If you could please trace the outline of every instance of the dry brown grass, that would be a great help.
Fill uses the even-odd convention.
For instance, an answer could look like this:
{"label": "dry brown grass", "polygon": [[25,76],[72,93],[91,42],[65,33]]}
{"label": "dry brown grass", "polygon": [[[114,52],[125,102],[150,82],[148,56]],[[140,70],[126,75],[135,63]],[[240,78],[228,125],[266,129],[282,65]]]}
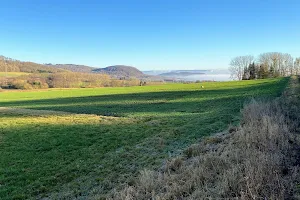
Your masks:
{"label": "dry brown grass", "polygon": [[161,200],[168,199],[291,199],[296,198],[297,194],[296,186],[299,180],[299,171],[300,157],[299,152],[300,142],[298,134],[299,130],[299,119],[300,113],[298,95],[299,88],[298,78],[292,78],[290,86],[280,99],[275,100],[272,102],[263,102],[253,101],[243,109],[241,125],[238,127],[233,127],[225,134],[219,134],[213,137],[207,138],[200,143],[192,146],[186,150],[184,156],[168,160],[160,171],[143,170],[138,178],[132,186],[127,185],[123,191],[114,191],[110,199],[134,200],[149,199]]}

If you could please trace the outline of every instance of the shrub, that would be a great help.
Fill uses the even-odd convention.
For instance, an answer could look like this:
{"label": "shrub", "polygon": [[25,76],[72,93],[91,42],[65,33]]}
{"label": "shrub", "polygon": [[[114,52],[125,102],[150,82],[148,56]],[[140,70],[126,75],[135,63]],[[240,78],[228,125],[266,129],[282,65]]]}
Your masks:
{"label": "shrub", "polygon": [[26,86],[27,82],[28,81],[24,80],[19,79],[21,80],[16,79],[14,80],[13,81],[9,83],[10,87],[16,89],[25,89],[25,84]]}

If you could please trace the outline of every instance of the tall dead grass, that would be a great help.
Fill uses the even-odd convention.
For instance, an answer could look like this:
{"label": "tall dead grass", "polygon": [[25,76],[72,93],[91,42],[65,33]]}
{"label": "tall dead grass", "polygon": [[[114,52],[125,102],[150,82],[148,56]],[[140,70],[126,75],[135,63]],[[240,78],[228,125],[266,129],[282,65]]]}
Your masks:
{"label": "tall dead grass", "polygon": [[296,198],[297,192],[297,184],[299,180],[299,169],[300,157],[299,152],[300,142],[298,134],[299,130],[299,102],[297,94],[298,92],[298,79],[292,78],[290,86],[280,99],[275,100],[272,102],[265,102],[253,101],[243,109],[241,126],[230,129],[227,133],[218,134],[188,148],[183,156],[166,161],[165,165],[158,171],[143,170],[134,184],[130,186],[126,186],[122,191],[114,191],[110,198],[114,199],[131,200],[135,199],[139,200],[146,199],[160,200],[173,199],[289,199]]}

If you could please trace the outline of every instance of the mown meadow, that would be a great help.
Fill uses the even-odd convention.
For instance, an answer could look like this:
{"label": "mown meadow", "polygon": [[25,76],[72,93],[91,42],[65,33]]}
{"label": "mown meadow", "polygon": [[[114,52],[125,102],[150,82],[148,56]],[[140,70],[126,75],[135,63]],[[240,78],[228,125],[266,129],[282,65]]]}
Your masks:
{"label": "mown meadow", "polygon": [[131,184],[135,181],[135,177],[142,168],[158,168],[162,166],[164,159],[180,154],[185,147],[200,140],[204,136],[219,132],[227,128],[231,124],[238,124],[240,109],[252,98],[273,98],[279,96],[287,84],[288,78],[260,80],[187,84],[169,84],[154,86],[107,88],[70,89],[53,89],[34,91],[0,91],[0,199],[41,199],[45,197],[52,199],[73,198],[77,197],[104,198],[106,193],[116,187],[120,187],[123,183]]}

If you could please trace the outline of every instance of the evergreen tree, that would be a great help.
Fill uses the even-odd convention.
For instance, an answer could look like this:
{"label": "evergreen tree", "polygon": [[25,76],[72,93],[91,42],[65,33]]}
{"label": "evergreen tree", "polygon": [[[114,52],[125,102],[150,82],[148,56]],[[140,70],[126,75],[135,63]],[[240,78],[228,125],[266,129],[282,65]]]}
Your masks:
{"label": "evergreen tree", "polygon": [[269,73],[269,77],[275,77],[275,68],[272,64],[270,67]]}
{"label": "evergreen tree", "polygon": [[269,71],[267,70],[267,66],[262,64],[262,65],[259,66],[259,69],[257,73],[257,77],[260,79],[263,79],[268,78],[269,74]]}
{"label": "evergreen tree", "polygon": [[248,67],[245,67],[243,71],[242,80],[249,80],[249,71]]}
{"label": "evergreen tree", "polygon": [[249,80],[257,79],[256,78],[256,67],[254,61],[253,63],[249,65]]}

